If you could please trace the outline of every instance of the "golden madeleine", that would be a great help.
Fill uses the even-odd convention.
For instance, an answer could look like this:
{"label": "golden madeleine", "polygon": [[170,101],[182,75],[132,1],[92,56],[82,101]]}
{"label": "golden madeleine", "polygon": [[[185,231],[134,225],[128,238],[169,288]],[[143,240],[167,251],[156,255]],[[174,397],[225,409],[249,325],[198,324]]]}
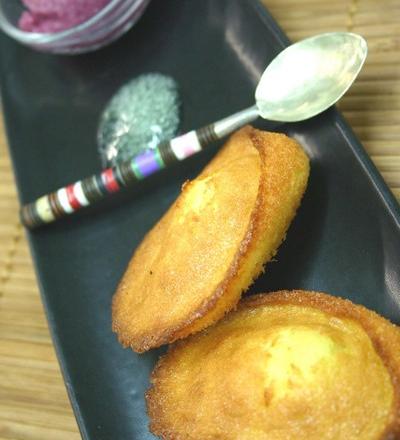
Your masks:
{"label": "golden madeleine", "polygon": [[216,156],[196,179],[184,184],[180,195],[167,212],[146,236],[134,254],[113,298],[112,312],[113,328],[122,344],[140,352],[171,342],[202,329],[220,319],[226,312],[235,307],[242,293],[261,272],[264,264],[273,257],[282,241],[299,205],[306,187],[309,171],[309,161],[302,149],[295,141],[282,134],[263,132],[247,126],[234,134]]}
{"label": "golden madeleine", "polygon": [[174,345],[158,363],[152,375],[152,386],[146,395],[151,431],[165,440],[290,440],[387,440],[400,438],[400,330],[384,318],[362,306],[326,294],[302,291],[282,291],[247,298],[241,301],[237,310],[215,325]]}

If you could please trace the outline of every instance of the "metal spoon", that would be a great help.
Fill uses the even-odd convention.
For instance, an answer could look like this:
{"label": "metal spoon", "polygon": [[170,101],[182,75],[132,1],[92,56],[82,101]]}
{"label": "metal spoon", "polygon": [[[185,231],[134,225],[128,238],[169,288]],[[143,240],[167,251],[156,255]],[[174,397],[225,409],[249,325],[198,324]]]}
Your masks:
{"label": "metal spoon", "polygon": [[367,55],[367,43],[361,36],[351,33],[338,32],[318,35],[301,41],[286,48],[269,64],[261,77],[255,93],[255,105],[205,127],[187,133],[118,165],[104,170],[99,175],[94,175],[60,189],[22,207],[21,214],[22,223],[30,229],[73,213],[104,198],[109,194],[117,192],[122,188],[134,186],[138,181],[173,163],[184,159],[201,150],[211,142],[222,138],[244,125],[255,120],[260,116],[265,119],[286,122],[292,122],[304,120],[321,113],[340,99],[352,84],[361,69]]}
{"label": "metal spoon", "polygon": [[224,136],[245,124],[255,120],[260,116],[265,119],[284,122],[293,122],[305,120],[322,112],[337,102],[351,86],[364,64],[367,54],[367,43],[361,36],[353,33],[339,32],[322,34],[302,40],[288,47],[277,55],[268,66],[262,75],[255,92],[255,105],[214,124],[214,129],[219,138]]}

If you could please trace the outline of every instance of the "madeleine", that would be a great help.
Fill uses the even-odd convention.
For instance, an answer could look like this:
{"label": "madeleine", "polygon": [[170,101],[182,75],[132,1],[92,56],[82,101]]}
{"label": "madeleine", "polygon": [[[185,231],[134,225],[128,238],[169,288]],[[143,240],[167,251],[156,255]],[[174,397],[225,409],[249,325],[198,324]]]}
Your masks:
{"label": "madeleine", "polygon": [[122,344],[140,352],[177,340],[202,329],[222,318],[225,313],[235,307],[242,294],[263,269],[264,265],[274,256],[295,214],[305,190],[309,173],[309,161],[302,149],[295,141],[282,134],[263,132],[247,126],[234,134],[216,156],[196,179],[184,184],[180,195],[167,212],[146,236],[135,252],[113,298],[112,312],[113,328]]}
{"label": "madeleine", "polygon": [[177,343],[159,362],[152,375],[152,386],[147,395],[148,412],[151,420],[150,431],[166,440],[237,440],[322,440],[387,440],[400,438],[400,329],[368,309],[345,300],[320,293],[300,291],[283,291],[270,294],[258,295],[241,301],[237,310],[211,328]]}

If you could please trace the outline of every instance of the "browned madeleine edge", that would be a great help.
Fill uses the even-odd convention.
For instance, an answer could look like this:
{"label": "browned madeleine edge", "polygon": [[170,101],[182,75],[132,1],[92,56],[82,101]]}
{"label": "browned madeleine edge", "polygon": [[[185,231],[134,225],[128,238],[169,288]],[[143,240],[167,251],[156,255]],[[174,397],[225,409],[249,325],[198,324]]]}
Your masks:
{"label": "browned madeleine edge", "polygon": [[[283,134],[277,133],[268,133],[247,126],[241,129],[249,136],[261,159],[261,171],[257,197],[250,218],[248,227],[235,256],[224,278],[210,297],[194,310],[177,326],[164,328],[157,332],[133,335],[124,333],[123,329],[119,326],[116,318],[118,306],[115,294],[112,303],[113,329],[118,335],[118,339],[124,347],[131,347],[134,351],[141,353],[153,348],[178,340],[203,329],[221,319],[226,313],[235,308],[242,294],[251,284],[263,270],[264,266],[272,259],[281,243],[285,238],[286,232],[297,211],[301,201],[300,197],[290,216],[286,220],[280,239],[275,245],[270,255],[267,255],[255,264],[249,279],[243,280],[242,274],[250,275],[245,270],[249,255],[256,250],[264,229],[264,213],[266,209],[267,176],[268,170],[264,165],[266,161],[265,142],[274,142],[274,139],[285,138],[285,142],[293,149],[292,153],[296,155],[296,159],[301,160],[306,171],[306,177],[302,193],[303,195],[306,187],[309,171],[309,163],[306,155],[297,142]],[[265,140],[267,134],[269,139]]]}
{"label": "browned madeleine edge", "polygon": [[[270,293],[263,293],[246,297],[241,300],[237,307],[237,311],[269,305],[294,305],[314,308],[335,317],[352,320],[360,324],[369,337],[376,351],[382,360],[389,373],[394,390],[394,398],[391,415],[391,420],[382,435],[380,440],[396,440],[400,438],[400,328],[375,312],[363,306],[346,299],[321,292],[297,290],[289,291],[283,290]],[[168,352],[159,359],[151,375],[151,385],[145,394],[148,414],[150,419],[150,431],[165,440],[180,440],[179,434],[170,431],[169,427],[164,424],[165,417],[162,402],[160,383],[163,378],[163,370],[176,361],[176,354],[182,348],[191,343],[193,339],[201,337],[203,331],[170,346]],[[212,327],[204,331],[212,331]],[[228,318],[233,315],[229,313]]]}

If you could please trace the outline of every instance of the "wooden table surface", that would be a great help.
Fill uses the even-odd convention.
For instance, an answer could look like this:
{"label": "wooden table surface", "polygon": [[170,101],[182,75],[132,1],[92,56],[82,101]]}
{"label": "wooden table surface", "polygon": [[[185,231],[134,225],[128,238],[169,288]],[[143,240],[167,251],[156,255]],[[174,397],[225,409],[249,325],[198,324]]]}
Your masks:
{"label": "wooden table surface", "polygon": [[[0,124],[0,342],[0,439],[27,440],[72,440],[81,438],[69,403],[49,334],[23,230],[18,220],[18,203],[3,128]],[[341,109],[397,198],[400,197],[400,0],[263,0],[266,5],[293,41],[321,32],[343,30],[353,31],[361,34],[367,39],[369,46],[369,57],[360,77],[339,105]]]}

